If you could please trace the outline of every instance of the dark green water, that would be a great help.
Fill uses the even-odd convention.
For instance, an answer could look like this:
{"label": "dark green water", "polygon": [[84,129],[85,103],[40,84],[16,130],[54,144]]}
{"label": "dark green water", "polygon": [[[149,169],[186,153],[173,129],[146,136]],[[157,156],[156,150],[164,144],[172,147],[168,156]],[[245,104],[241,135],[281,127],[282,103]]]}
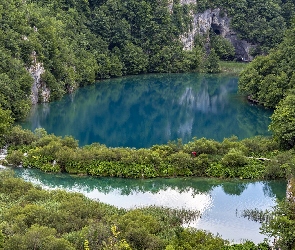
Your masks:
{"label": "dark green water", "polygon": [[162,144],[181,137],[185,143],[195,137],[204,137],[218,140],[235,135],[241,139],[257,135],[269,135],[268,128],[272,111],[250,104],[242,97],[237,94],[237,77],[214,75],[186,74],[159,74],[155,75],[148,75],[132,76],[102,81],[94,85],[77,90],[74,94],[66,96],[59,101],[47,104],[38,105],[33,108],[30,115],[25,122],[20,125],[31,130],[42,126],[50,133],[63,136],[71,135],[78,139],[81,146],[95,142],[101,143],[113,147],[121,146],[136,147],[147,147],[157,144]]}
{"label": "dark green water", "polygon": [[215,234],[219,233],[224,238],[235,242],[239,242],[243,239],[249,239],[257,243],[262,242],[265,236],[259,233],[259,228],[262,224],[247,219],[242,216],[243,210],[248,209],[270,210],[276,203],[276,199],[284,199],[286,191],[286,181],[260,181],[226,180],[198,178],[156,179],[139,180],[112,178],[98,178],[87,176],[73,176],[66,174],[47,174],[35,169],[30,169],[16,168],[14,170],[17,176],[33,183],[38,184],[45,188],[52,189],[61,188],[70,191],[82,193],[89,197],[118,207],[131,208],[137,206],[142,206],[155,205],[176,208],[184,208],[200,211],[201,217],[195,221],[191,222],[190,226],[200,229],[207,230]]}

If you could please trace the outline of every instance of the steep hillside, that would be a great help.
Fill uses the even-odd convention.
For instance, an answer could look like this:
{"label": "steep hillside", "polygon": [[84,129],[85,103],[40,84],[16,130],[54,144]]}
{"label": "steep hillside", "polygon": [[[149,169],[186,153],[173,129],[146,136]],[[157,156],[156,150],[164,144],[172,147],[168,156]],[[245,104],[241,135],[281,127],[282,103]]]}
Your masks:
{"label": "steep hillside", "polygon": [[281,41],[284,30],[289,24],[290,17],[294,11],[294,2],[273,0],[261,1],[241,1],[220,0],[212,2],[207,0],[197,1],[192,0],[170,1],[166,0],[156,1],[114,0],[88,1],[82,0],[44,1],[1,0],[0,5],[0,48],[1,52],[0,75],[0,107],[4,110],[11,110],[13,118],[20,119],[26,115],[32,103],[45,102],[56,99],[80,86],[93,83],[97,79],[121,76],[128,74],[138,74],[150,72],[184,72],[191,71],[215,73],[219,71],[218,57],[224,60],[236,59],[246,61],[251,60],[254,55],[267,52]]}

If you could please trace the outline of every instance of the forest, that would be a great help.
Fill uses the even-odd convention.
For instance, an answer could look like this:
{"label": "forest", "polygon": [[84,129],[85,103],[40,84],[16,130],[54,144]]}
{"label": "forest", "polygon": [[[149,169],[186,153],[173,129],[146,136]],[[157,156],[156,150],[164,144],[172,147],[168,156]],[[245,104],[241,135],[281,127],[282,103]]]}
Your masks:
{"label": "forest", "polygon": [[[26,0],[0,0],[0,146],[8,146],[7,165],[38,168],[47,172],[67,172],[73,174],[82,174],[131,178],[173,177],[180,176],[199,176],[225,178],[268,179],[285,178],[294,183],[295,159],[294,154],[295,136],[294,47],[295,41],[294,0],[200,0],[195,3],[183,4],[179,1],[155,0],[140,1],[128,0]],[[129,75],[149,73],[190,72],[217,73],[221,71],[220,60],[235,61],[234,48],[228,41],[212,31],[205,35],[196,37],[192,51],[183,50],[179,37],[191,29],[191,13],[199,13],[211,8],[220,8],[223,13],[231,17],[231,26],[241,38],[254,45],[251,53],[255,58],[240,75],[239,92],[267,107],[275,109],[270,126],[273,138],[255,137],[239,141],[234,137],[225,139],[221,142],[195,138],[187,144],[177,141],[144,149],[110,148],[97,143],[80,148],[74,138],[51,135],[42,129],[32,132],[13,125],[15,121],[25,118],[31,108],[31,95],[33,80],[30,71],[38,62],[44,69],[41,78],[42,86],[51,90],[50,101],[57,99],[79,87],[97,82],[101,79]],[[47,191],[15,178],[11,172],[0,170],[0,249],[167,249],[271,249],[265,242],[255,246],[252,242],[231,245],[226,241],[209,233],[180,226],[186,221],[199,215],[189,211],[152,207],[130,210],[118,209],[86,198],[78,194],[70,194],[63,191]],[[280,236],[275,246],[281,249],[295,249],[295,203],[284,201],[279,204],[272,213],[272,220],[261,229],[271,236]],[[210,41],[207,50],[205,44],[208,36]],[[198,155],[190,154],[198,151]]]}
{"label": "forest", "polygon": [[[193,50],[183,50],[183,45],[179,40],[180,35],[190,30],[192,18],[191,13],[198,13],[211,8],[220,8],[232,18],[231,25],[241,38],[255,45],[252,55],[267,54],[269,50],[276,47],[282,41],[285,30],[291,26],[291,17],[295,10],[294,1],[267,0],[243,1],[220,0],[216,1],[202,0],[188,4],[182,4],[178,0],[170,2],[166,0],[156,1],[110,0],[106,1],[84,0],[27,1],[17,0],[0,1],[0,17],[1,29],[0,44],[1,56],[0,79],[0,108],[6,111],[11,110],[10,116],[15,119],[24,118],[29,111],[32,80],[29,72],[31,67],[39,63],[44,67],[44,71],[41,75],[42,85],[50,90],[50,101],[56,99],[80,86],[91,84],[100,79],[132,74],[167,72],[186,72],[190,71],[214,73],[220,71],[218,57],[223,60],[234,60],[234,48],[228,41],[212,32],[203,36],[196,36]],[[204,43],[208,36],[210,37],[209,51],[204,48]]]}

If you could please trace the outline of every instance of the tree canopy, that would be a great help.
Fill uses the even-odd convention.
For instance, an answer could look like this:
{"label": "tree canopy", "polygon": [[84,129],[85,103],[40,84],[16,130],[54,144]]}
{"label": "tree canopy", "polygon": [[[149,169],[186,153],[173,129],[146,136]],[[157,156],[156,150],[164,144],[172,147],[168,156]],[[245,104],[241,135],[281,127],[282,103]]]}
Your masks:
{"label": "tree canopy", "polygon": [[[201,0],[196,3],[182,4],[178,0],[172,1],[162,0],[158,1],[152,0],[86,0],[63,1],[9,0],[0,2],[0,49],[1,53],[0,76],[0,104],[3,109],[12,111],[12,116],[18,120],[26,115],[29,109],[32,80],[30,74],[26,71],[36,62],[40,62],[46,71],[41,75],[42,82],[51,90],[50,100],[56,99],[80,86],[93,83],[97,79],[121,76],[128,74],[138,74],[150,72],[185,72],[189,71],[218,72],[218,63],[213,64],[213,53],[206,52],[204,47],[197,43],[193,51],[185,51],[179,37],[191,29],[192,18],[191,13],[198,13],[210,8],[220,8],[222,13],[227,13],[232,19],[232,28],[237,31],[241,38],[257,45],[254,54],[265,53],[271,48],[275,47],[282,39],[285,28],[290,25],[290,18],[294,12],[294,1],[288,0],[282,2],[278,0],[257,1],[247,0],[223,0],[213,1]],[[210,47],[214,49],[219,58],[226,60],[232,60],[234,55],[233,46],[216,34],[212,34]]]}
{"label": "tree canopy", "polygon": [[269,128],[274,133],[274,137],[282,144],[282,146],[287,148],[294,147],[295,140],[294,125],[294,118],[295,112],[294,108],[295,98],[294,99],[295,77],[294,69],[295,67],[295,38],[294,34],[295,30],[295,20],[285,34],[284,39],[277,49],[272,49],[267,56],[259,56],[252,62],[248,66],[241,74],[239,81],[239,90],[243,93],[258,101],[266,107],[277,108],[271,118],[272,120],[271,124]]}

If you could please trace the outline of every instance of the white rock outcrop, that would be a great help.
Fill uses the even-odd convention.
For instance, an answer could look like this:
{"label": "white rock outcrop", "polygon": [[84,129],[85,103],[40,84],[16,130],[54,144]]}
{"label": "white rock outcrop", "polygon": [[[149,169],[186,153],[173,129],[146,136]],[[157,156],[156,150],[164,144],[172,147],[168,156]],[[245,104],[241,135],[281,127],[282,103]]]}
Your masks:
{"label": "white rock outcrop", "polygon": [[35,104],[39,102],[49,102],[50,96],[50,90],[43,81],[42,82],[41,76],[45,71],[45,70],[42,63],[38,62],[37,59],[36,53],[34,50],[31,56],[32,56],[32,63],[30,67],[28,70],[34,80],[31,90],[31,98],[32,104]]}

